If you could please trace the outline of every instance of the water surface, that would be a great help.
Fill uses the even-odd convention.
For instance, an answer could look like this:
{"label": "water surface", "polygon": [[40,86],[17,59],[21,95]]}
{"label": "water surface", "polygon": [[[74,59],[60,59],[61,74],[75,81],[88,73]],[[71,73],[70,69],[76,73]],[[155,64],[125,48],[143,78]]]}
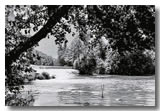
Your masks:
{"label": "water surface", "polygon": [[[119,76],[115,75],[95,76],[82,76],[78,75],[78,71],[77,71],[73,69],[54,69],[50,68],[44,69],[46,68],[39,69],[38,67],[34,68],[40,73],[44,71],[56,76],[56,79],[46,80],[38,80],[31,82],[31,84],[25,86],[25,90],[32,90],[34,94],[35,99],[34,106],[154,106],[155,104],[155,77],[153,76]],[[104,91],[102,91],[102,86],[104,86]],[[102,98],[102,94],[103,92],[103,96]]]}

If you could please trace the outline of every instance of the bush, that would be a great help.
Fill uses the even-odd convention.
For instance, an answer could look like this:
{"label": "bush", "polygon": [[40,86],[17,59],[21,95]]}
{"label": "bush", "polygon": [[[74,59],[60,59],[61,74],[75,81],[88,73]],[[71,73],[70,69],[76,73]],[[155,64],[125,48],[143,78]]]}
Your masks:
{"label": "bush", "polygon": [[37,73],[36,74],[36,79],[42,80],[51,79],[55,79],[55,76],[54,75],[50,76],[50,74],[46,72],[42,72],[41,74]]}
{"label": "bush", "polygon": [[8,106],[31,106],[35,100],[33,95],[31,91],[25,92],[28,93],[24,95],[26,96],[22,96],[22,94],[20,92],[16,93],[12,93],[7,90],[5,92],[5,105]]}
{"label": "bush", "polygon": [[112,73],[114,74],[125,75],[133,75],[131,76],[136,75],[136,76],[145,75],[151,75],[155,74],[155,68],[152,58],[150,56],[146,55],[140,51],[139,51],[132,53],[128,53],[125,55],[120,57],[119,62],[117,65],[117,67],[112,69]]}
{"label": "bush", "polygon": [[36,79],[43,80],[45,79],[43,75],[39,74],[39,76],[38,74]]}
{"label": "bush", "polygon": [[78,61],[79,60],[75,61],[74,66],[75,68],[79,70],[79,74],[82,75],[92,75],[96,67],[96,60],[94,58],[90,58],[84,57],[83,58]]}
{"label": "bush", "polygon": [[55,79],[55,76],[53,75],[50,77],[53,79]]}
{"label": "bush", "polygon": [[45,79],[51,79],[50,74],[46,72],[42,72],[42,74],[41,74],[44,78]]}

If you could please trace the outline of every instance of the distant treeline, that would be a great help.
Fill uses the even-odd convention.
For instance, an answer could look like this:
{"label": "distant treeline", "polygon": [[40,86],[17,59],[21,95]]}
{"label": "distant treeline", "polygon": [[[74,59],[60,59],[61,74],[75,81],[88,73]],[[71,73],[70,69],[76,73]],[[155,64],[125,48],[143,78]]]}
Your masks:
{"label": "distant treeline", "polygon": [[40,51],[36,50],[34,50],[31,52],[33,57],[31,61],[31,64],[38,65],[51,66],[58,65],[58,63],[56,59],[51,57],[52,56],[49,56]]}

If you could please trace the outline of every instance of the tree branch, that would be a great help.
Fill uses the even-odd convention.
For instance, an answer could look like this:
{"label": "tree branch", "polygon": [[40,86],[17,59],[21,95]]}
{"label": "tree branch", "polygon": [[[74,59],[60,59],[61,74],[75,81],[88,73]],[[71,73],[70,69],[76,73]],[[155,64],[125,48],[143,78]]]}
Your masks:
{"label": "tree branch", "polygon": [[[22,53],[26,51],[28,51],[26,50],[32,47],[36,44],[42,39],[46,37],[49,32],[50,32],[52,28],[61,18],[62,17],[66,15],[71,6],[61,6],[55,9],[54,5],[53,7],[53,8],[52,12],[53,10],[54,12],[50,17],[46,24],[34,35],[26,40],[25,42],[20,44],[15,48],[11,51],[9,53],[5,54],[5,66],[8,67],[12,64],[12,62],[16,60],[20,55]],[[50,7],[50,12],[51,10],[51,9]]]}

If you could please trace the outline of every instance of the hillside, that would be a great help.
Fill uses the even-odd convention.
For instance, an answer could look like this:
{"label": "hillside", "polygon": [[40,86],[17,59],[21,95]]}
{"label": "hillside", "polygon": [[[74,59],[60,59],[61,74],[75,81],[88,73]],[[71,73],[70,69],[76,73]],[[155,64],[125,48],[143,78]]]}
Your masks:
{"label": "hillside", "polygon": [[50,57],[52,56],[48,56],[48,55],[43,53],[43,52],[37,50],[33,50],[32,52],[34,56],[34,60],[33,64],[36,65],[40,65],[53,66],[56,60],[57,59]]}

